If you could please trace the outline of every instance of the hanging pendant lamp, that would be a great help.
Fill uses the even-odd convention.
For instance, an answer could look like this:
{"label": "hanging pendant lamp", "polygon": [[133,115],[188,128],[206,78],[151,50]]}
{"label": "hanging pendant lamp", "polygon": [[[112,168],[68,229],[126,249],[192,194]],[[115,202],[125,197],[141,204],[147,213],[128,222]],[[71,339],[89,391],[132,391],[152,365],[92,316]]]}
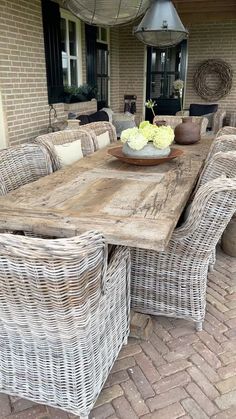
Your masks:
{"label": "hanging pendant lamp", "polygon": [[150,4],[150,0],[64,0],[64,6],[68,9],[75,15],[87,23],[93,25],[108,26],[112,26],[124,24],[131,22],[145,13]]}
{"label": "hanging pendant lamp", "polygon": [[166,47],[175,46],[188,36],[188,32],[183,25],[171,0],[154,0],[153,4],[149,8],[137,28],[134,29],[134,33],[139,40],[145,44],[152,46],[159,47]]}

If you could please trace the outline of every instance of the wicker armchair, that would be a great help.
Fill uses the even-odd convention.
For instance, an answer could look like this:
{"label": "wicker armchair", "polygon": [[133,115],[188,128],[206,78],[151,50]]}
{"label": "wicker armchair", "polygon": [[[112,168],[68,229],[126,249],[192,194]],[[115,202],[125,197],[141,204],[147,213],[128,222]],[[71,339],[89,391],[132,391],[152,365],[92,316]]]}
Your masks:
{"label": "wicker armchair", "polygon": [[104,132],[108,131],[110,140],[110,143],[113,143],[117,141],[116,129],[112,123],[105,121],[100,121],[98,122],[93,122],[88,124],[82,125],[80,129],[85,130],[90,134],[93,141],[95,151],[96,151],[100,148],[99,147],[97,139],[97,135],[103,134]]}
{"label": "wicker armchair", "polygon": [[87,131],[81,128],[76,130],[67,130],[59,131],[39,136],[35,140],[35,142],[43,145],[47,149],[51,159],[53,170],[54,172],[62,168],[61,163],[54,146],[56,145],[60,145],[73,142],[77,140],[81,140],[81,147],[83,155],[84,156],[94,153],[94,146],[91,137]]}
{"label": "wicker armchair", "polygon": [[42,146],[34,144],[25,144],[21,145],[0,150],[0,195],[4,195],[26,184],[37,180],[41,177],[48,175],[52,172],[52,167],[49,154],[48,154],[46,149]]}
{"label": "wicker armchair", "polygon": [[127,248],[116,247],[107,265],[107,245],[100,233],[89,232],[80,236],[67,239],[46,240],[0,233],[0,366],[0,392],[18,396],[40,403],[60,408],[86,419],[102,388],[122,346],[126,341],[129,333],[130,295],[130,254]]}
{"label": "wicker armchair", "polygon": [[[159,116],[155,116],[153,119],[153,123],[160,121],[166,121],[167,125],[171,126],[174,130],[176,126],[182,122],[182,118],[184,118],[180,115],[171,116],[169,115],[161,115]],[[203,117],[191,117],[193,121],[200,125],[200,131],[201,135],[205,135],[206,133],[207,126],[208,122],[207,118]]]}
{"label": "wicker armchair", "polygon": [[[226,115],[226,111],[222,110],[218,110],[214,113],[213,120],[213,124],[212,128],[210,132],[215,134],[222,128]],[[184,116],[189,116],[189,112],[188,110],[184,110]],[[176,115],[180,115],[182,111],[178,111]],[[200,118],[198,117],[191,117],[194,118]],[[205,120],[206,118],[208,122],[208,120],[206,117]],[[204,116],[205,115],[201,116],[204,117]]]}
{"label": "wicker armchair", "polygon": [[189,217],[183,225],[175,230],[167,248],[165,252],[158,252],[136,248],[131,249],[131,305],[134,310],[154,315],[162,315],[172,317],[183,318],[195,321],[197,330],[201,330],[203,321],[205,316],[207,272],[210,259],[213,250],[236,209],[236,179],[219,178],[205,184],[198,190],[191,207]]}

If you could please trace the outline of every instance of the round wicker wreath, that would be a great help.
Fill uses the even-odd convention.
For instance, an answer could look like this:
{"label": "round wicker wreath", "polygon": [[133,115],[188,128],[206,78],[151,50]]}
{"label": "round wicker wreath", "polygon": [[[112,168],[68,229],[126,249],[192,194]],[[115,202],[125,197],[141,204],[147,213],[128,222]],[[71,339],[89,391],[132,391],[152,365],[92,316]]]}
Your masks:
{"label": "round wicker wreath", "polygon": [[[231,89],[232,85],[232,79],[233,75],[232,70],[229,64],[224,61],[220,59],[210,59],[201,63],[196,71],[194,75],[194,86],[196,91],[201,98],[209,101],[216,100],[220,99],[227,95]],[[213,88],[208,85],[207,80],[208,76],[214,73],[220,78],[220,82],[217,87]]]}

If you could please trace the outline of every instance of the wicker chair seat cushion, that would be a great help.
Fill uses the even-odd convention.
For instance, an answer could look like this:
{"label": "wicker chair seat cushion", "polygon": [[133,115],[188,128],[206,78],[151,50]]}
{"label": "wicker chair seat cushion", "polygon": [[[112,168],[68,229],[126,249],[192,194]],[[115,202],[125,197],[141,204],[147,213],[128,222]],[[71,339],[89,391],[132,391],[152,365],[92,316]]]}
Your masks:
{"label": "wicker chair seat cushion", "polygon": [[77,140],[75,141],[54,146],[62,167],[68,166],[69,165],[83,158],[83,154],[81,146],[81,140]]}
{"label": "wicker chair seat cushion", "polygon": [[110,140],[109,133],[110,132],[106,131],[105,132],[99,135],[97,135],[98,148],[100,149],[104,148],[110,144]]}

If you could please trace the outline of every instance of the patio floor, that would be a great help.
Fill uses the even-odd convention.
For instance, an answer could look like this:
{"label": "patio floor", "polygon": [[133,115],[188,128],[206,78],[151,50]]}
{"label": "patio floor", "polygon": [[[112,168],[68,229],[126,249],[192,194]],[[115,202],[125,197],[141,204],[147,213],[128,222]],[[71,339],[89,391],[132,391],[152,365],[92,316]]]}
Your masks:
{"label": "patio floor", "polygon": [[[225,255],[219,249],[217,257],[217,262],[215,272],[209,274],[207,301],[208,301],[206,318],[203,331],[198,333],[194,331],[193,323],[182,320],[170,320],[166,318],[153,318],[154,332],[149,341],[139,341],[135,339],[130,339],[129,344],[122,350],[118,359],[99,398],[96,408],[92,412],[89,418],[102,419],[133,419],[137,418],[148,419],[167,419],[186,418],[201,419],[209,418],[220,419],[236,418],[236,260]],[[76,417],[62,411],[35,404],[19,398],[0,395],[0,419],[70,419]]]}

